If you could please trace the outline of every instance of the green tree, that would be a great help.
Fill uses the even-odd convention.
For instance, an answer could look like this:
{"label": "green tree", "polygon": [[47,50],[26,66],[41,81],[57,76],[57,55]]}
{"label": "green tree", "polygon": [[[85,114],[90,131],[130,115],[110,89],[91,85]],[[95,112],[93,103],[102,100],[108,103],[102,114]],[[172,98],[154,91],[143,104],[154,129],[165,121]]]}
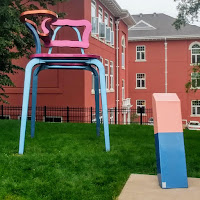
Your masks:
{"label": "green tree", "polygon": [[39,7],[43,9],[48,9],[48,5],[55,5],[59,2],[69,1],[67,0],[0,0],[0,20],[1,24],[0,33],[0,87],[0,102],[7,103],[6,99],[9,97],[5,93],[4,86],[14,86],[14,84],[10,78],[10,74],[15,74],[19,70],[24,70],[19,66],[13,64],[13,60],[16,60],[28,55],[31,53],[31,49],[34,47],[34,43],[33,39],[25,25],[20,22],[19,17],[21,13],[27,10],[39,9]]}
{"label": "green tree", "polygon": [[174,24],[176,28],[176,29],[180,29],[182,25],[183,26],[187,24],[185,23],[195,22],[193,21],[198,20],[200,7],[200,1],[198,0],[173,0],[178,3],[177,9],[178,11],[178,15],[176,21],[175,20]]}
{"label": "green tree", "polygon": [[[178,14],[177,18],[173,24],[177,30],[178,29],[179,29],[187,24],[191,22],[198,21],[199,17],[200,5],[200,1],[198,0],[175,0],[173,1],[178,2],[177,11],[178,9]],[[197,80],[191,80],[192,78],[191,76],[189,81],[185,84],[186,92],[187,92],[191,91],[191,87],[193,92],[195,92],[197,91],[197,87],[199,87],[199,83],[200,79],[199,80],[200,74],[200,63],[198,63],[194,65],[191,70],[192,74],[196,77],[193,77]]]}

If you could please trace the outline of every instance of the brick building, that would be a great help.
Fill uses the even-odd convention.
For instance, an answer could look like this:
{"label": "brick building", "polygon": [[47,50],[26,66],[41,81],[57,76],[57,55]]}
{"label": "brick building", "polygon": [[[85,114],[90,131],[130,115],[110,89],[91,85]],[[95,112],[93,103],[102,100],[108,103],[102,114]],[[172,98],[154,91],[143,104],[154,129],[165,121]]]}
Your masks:
{"label": "brick building", "polygon": [[129,95],[131,98],[131,103],[133,107],[142,106],[147,108],[151,108],[152,102],[152,93],[177,93],[181,101],[182,109],[182,114],[183,120],[199,120],[200,114],[200,94],[198,89],[196,93],[192,92],[186,93],[185,85],[190,79],[192,74],[192,85],[195,86],[200,87],[200,82],[198,74],[192,72],[193,65],[200,62],[200,27],[188,24],[177,31],[173,25],[172,25],[175,19],[164,14],[155,14],[146,14],[134,15],[133,17],[136,22],[136,25],[129,29]]}
{"label": "brick building", "polygon": [[[175,19],[164,14],[143,14],[131,16],[129,12],[121,8],[115,0],[75,0],[65,3],[59,3],[53,10],[67,13],[67,18],[72,19],[86,19],[92,22],[92,32],[90,38],[90,47],[84,51],[87,54],[95,54],[100,55],[105,68],[108,105],[109,109],[120,108],[125,108],[121,115],[116,116],[124,123],[130,122],[131,117],[130,112],[130,108],[136,109],[139,107],[152,108],[151,103],[152,93],[162,92],[177,93],[181,100],[182,106],[183,119],[188,120],[199,120],[200,114],[200,95],[198,89],[196,93],[185,93],[185,85],[192,75],[192,84],[200,88],[200,79],[197,74],[191,72],[193,65],[200,61],[200,28],[193,25],[188,25],[177,31],[172,25]],[[88,71],[66,70],[48,70],[39,74],[39,81],[37,106],[47,106],[94,107],[94,83],[92,74]],[[13,81],[16,85],[16,88],[6,88],[6,93],[10,96],[9,101],[12,106],[22,106],[22,99],[24,72],[19,72],[19,74],[12,77]],[[75,39],[71,31],[64,28],[58,34],[59,39]],[[73,53],[80,52],[80,49],[55,48],[53,52]],[[17,60],[17,64],[24,67],[28,61],[25,59]],[[110,118],[111,124],[114,117],[114,113],[110,112]]]}

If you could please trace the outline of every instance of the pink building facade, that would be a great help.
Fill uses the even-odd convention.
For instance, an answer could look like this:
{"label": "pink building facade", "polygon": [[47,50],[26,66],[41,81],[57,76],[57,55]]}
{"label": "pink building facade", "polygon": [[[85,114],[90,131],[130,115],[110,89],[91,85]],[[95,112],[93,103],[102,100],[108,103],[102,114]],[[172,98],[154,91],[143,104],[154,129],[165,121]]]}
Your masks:
{"label": "pink building facade", "polygon": [[[200,106],[199,77],[197,73],[193,73],[192,69],[195,64],[200,62],[200,35],[198,34],[200,28],[196,26],[188,25],[181,30],[177,31],[172,25],[174,19],[163,14],[155,14],[149,15],[143,15],[133,16],[136,20],[136,25],[129,30],[129,94],[133,108],[137,108],[138,106],[142,106],[146,108],[152,108],[152,93],[176,93],[181,101],[182,113],[183,121],[195,120],[199,121],[200,113]],[[195,93],[193,89],[187,94],[185,85],[190,79],[192,83],[191,87],[197,87],[198,89]]]}
{"label": "pink building facade", "polygon": [[[74,0],[64,3],[60,3],[55,7],[52,10],[59,12],[63,12],[67,13],[67,18],[72,19],[85,19],[91,21],[92,25],[92,32],[90,38],[90,44],[89,48],[85,50],[85,54],[95,54],[101,56],[101,60],[105,67],[108,108],[130,107],[130,99],[128,95],[128,29],[136,23],[128,11],[121,8],[115,0]],[[66,70],[47,70],[42,72],[39,76],[38,91],[37,106],[49,106],[90,107],[94,107],[95,103],[94,86],[93,75],[89,71]],[[9,101],[11,106],[20,106],[22,103],[22,96],[23,88],[24,72],[20,72],[12,78],[16,86],[15,88],[6,88],[6,93],[10,96]],[[58,37],[65,39],[76,39],[72,31],[67,29],[61,30]],[[55,48],[54,52],[61,53],[80,53],[80,49]],[[28,60],[24,59],[16,61],[18,65],[25,67]]]}
{"label": "pink building facade", "polygon": [[[176,93],[181,100],[183,120],[196,120],[200,121],[200,95],[199,91],[186,93],[185,84],[192,79],[192,84],[200,90],[200,79],[198,74],[192,73],[191,69],[195,63],[200,62],[200,40],[199,27],[189,25],[178,31],[171,25],[175,19],[163,14],[139,15],[131,16],[129,12],[121,8],[115,0],[74,0],[66,3],[60,3],[51,10],[67,13],[67,18],[72,19],[86,19],[92,22],[92,32],[90,38],[90,47],[84,51],[87,54],[96,54],[101,56],[101,60],[104,65],[106,74],[106,82],[108,106],[109,109],[120,108],[124,108],[124,111],[116,117],[125,123],[129,123],[131,120],[130,108],[136,109],[139,107],[152,108],[152,93]],[[94,84],[92,73],[87,71],[67,70],[47,70],[39,75],[37,106],[76,107],[95,107]],[[15,106],[22,106],[24,72],[20,72],[11,78],[17,87],[13,88],[6,88],[6,92],[9,96],[10,105]],[[59,34],[59,39],[76,39],[70,30],[64,29]],[[54,52],[61,53],[80,53],[80,49],[55,48]],[[25,67],[28,60],[24,58],[20,60],[14,61],[19,65]],[[112,122],[114,113],[110,112],[110,119]]]}

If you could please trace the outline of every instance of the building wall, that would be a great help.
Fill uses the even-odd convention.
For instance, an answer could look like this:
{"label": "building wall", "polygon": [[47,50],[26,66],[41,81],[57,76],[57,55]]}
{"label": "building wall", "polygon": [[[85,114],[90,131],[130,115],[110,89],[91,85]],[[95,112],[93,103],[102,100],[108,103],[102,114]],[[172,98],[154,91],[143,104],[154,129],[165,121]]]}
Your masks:
{"label": "building wall", "polygon": [[[129,42],[129,94],[133,108],[136,108],[136,100],[146,100],[146,108],[152,108],[152,93],[165,93],[165,44],[164,46],[165,41],[142,41],[140,42]],[[191,68],[192,70],[191,61],[191,52],[189,49],[189,45],[195,41],[191,40],[172,40],[167,42],[167,93],[177,93],[181,101],[183,119],[192,120],[199,120],[199,117],[191,117],[191,101],[193,100],[200,99],[200,95],[199,91],[186,93],[185,85],[190,78]],[[145,44],[146,50],[146,62],[136,62],[136,46],[140,46]],[[146,73],[146,89],[136,89],[136,73]]]}
{"label": "building wall", "polygon": [[[39,73],[38,91],[37,106],[60,106],[83,107],[94,107],[95,103],[94,92],[92,89],[92,76],[91,72],[78,70],[46,70]],[[112,13],[97,0],[96,0],[97,8],[96,16],[98,16],[98,7],[101,6],[103,10],[103,20],[104,22],[105,12],[107,12],[109,17],[113,17],[113,27],[115,44],[112,47],[110,44],[106,44],[104,40],[100,40],[96,34],[96,36],[92,35],[90,38],[90,47],[85,50],[86,54],[93,54],[100,55],[105,66],[105,60],[107,59],[109,63],[109,82],[110,80],[110,61],[113,61],[114,77],[114,90],[110,90],[110,85],[107,92],[108,108],[112,108],[116,106],[116,40],[116,27],[115,22],[116,20]],[[70,19],[86,19],[91,21],[91,0],[74,0],[67,2],[58,4],[51,9],[57,12],[62,12],[67,13],[66,17]],[[122,105],[121,90],[121,85],[122,79],[128,79],[128,52],[128,48],[126,48],[126,68],[122,70],[121,65],[121,50],[122,52],[121,41],[122,35],[125,35],[126,47],[128,46],[128,28],[123,21],[120,21],[119,26],[119,101],[119,105]],[[11,106],[18,106],[22,105],[23,84],[24,76],[24,72],[19,72],[17,75],[13,76],[13,80],[16,85],[16,88],[6,88],[6,92],[10,96],[9,101]],[[66,39],[77,40],[76,35],[68,28],[64,28],[58,31],[58,39]],[[54,48],[52,53],[80,53],[80,49],[74,48]],[[17,64],[25,68],[28,61],[29,60],[24,58],[16,61]],[[125,97],[128,97],[128,80],[124,82],[126,83],[126,93]],[[80,29],[82,33],[84,29]]]}

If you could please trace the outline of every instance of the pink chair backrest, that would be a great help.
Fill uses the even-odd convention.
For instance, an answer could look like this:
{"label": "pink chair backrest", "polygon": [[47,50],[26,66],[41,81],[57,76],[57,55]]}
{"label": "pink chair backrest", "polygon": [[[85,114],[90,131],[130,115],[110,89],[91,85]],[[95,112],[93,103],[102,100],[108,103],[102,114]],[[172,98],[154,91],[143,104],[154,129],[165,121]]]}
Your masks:
{"label": "pink chair backrest", "polygon": [[[86,20],[76,20],[62,19],[58,19],[57,21],[52,23],[51,25],[56,26],[61,26],[78,27],[85,27],[82,37],[82,41],[60,40],[51,40],[48,43],[44,41],[45,43],[45,47],[49,48],[50,47],[71,47],[88,48],[89,46],[89,37],[92,27],[90,22]],[[49,20],[47,19],[46,19],[42,22],[41,27],[42,29],[45,34],[49,32],[49,26],[46,22]]]}

